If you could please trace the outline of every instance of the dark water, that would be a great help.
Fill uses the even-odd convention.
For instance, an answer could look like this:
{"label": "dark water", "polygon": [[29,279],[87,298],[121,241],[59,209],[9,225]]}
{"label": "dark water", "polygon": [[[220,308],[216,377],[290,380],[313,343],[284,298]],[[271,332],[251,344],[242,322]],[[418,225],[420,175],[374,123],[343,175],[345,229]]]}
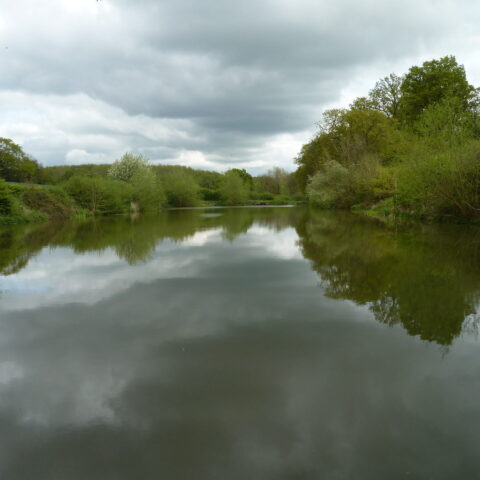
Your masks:
{"label": "dark water", "polygon": [[478,338],[480,287],[480,230],[469,226],[390,228],[359,216],[294,208],[255,208],[250,209],[170,211],[155,218],[130,219],[122,216],[84,224],[40,225],[0,230],[0,472],[1,480],[298,479],[480,479],[480,347]]}

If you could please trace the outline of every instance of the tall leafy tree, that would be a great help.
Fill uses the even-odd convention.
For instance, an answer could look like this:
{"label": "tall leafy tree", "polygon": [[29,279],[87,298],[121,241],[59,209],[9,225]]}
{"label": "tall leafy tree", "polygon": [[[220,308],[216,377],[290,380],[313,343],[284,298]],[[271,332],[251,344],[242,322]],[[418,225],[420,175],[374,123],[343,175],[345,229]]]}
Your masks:
{"label": "tall leafy tree", "polygon": [[37,176],[40,169],[39,163],[25,153],[21,147],[10,139],[6,138],[0,138],[0,177],[8,181],[19,182],[29,182],[34,181]]}
{"label": "tall leafy tree", "polygon": [[442,58],[424,62],[421,66],[413,66],[405,76],[401,85],[402,97],[399,107],[401,115],[405,123],[412,124],[427,107],[449,97],[457,99],[461,108],[465,110],[475,110],[479,104],[479,90],[468,83],[463,65],[459,65],[454,56],[446,56]]}
{"label": "tall leafy tree", "polygon": [[369,93],[369,99],[373,108],[374,108],[384,113],[387,117],[392,118],[397,117],[402,95],[401,87],[402,83],[402,78],[393,73],[378,81],[373,89]]}
{"label": "tall leafy tree", "polygon": [[220,193],[222,198],[227,205],[241,205],[246,203],[249,197],[250,190],[248,186],[238,169],[232,169],[225,172],[220,189]]}

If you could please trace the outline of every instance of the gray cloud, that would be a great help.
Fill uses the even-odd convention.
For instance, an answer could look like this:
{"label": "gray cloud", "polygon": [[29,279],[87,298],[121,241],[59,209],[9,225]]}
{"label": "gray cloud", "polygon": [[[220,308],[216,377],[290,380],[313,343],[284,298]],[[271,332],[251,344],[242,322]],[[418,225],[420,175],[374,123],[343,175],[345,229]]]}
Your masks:
{"label": "gray cloud", "polygon": [[289,167],[302,142],[307,141],[324,107],[346,103],[372,86],[377,78],[394,70],[401,73],[411,64],[439,55],[454,54],[465,64],[472,81],[480,79],[480,69],[474,63],[480,40],[475,28],[480,18],[480,8],[474,1],[377,2],[282,0],[231,2],[181,0],[174,2],[141,0],[134,3],[123,0],[73,2],[54,0],[45,5],[31,0],[22,0],[3,7],[0,13],[0,101],[4,107],[0,115],[0,134],[12,137],[46,164],[110,161],[127,149],[148,153],[154,160],[221,169],[233,163],[244,165],[252,171],[261,171],[276,163]]}

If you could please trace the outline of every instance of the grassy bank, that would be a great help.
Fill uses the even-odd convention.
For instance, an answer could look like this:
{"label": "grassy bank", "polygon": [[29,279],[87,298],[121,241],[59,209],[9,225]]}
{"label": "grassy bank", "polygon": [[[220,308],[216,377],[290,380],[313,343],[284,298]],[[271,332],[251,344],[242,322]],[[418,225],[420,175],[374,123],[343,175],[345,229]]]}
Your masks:
{"label": "grassy bank", "polygon": [[59,220],[73,218],[86,218],[92,214],[89,211],[80,207],[63,189],[53,186],[41,186],[14,184],[8,184],[0,180],[0,224],[39,222],[50,220]]}
{"label": "grassy bank", "polygon": [[67,181],[57,185],[35,185],[0,182],[0,225],[5,224],[81,219],[101,215],[115,215],[133,212],[155,212],[165,208],[244,205],[249,206],[274,205],[288,205],[300,203],[302,198],[285,195],[264,194],[260,195],[249,194],[240,198],[238,202],[219,196],[217,200],[207,200],[203,198],[198,187],[189,179],[179,178],[162,188],[162,184],[156,179],[144,179],[139,184],[119,181],[106,177],[94,176],[73,176]]}
{"label": "grassy bank", "polygon": [[27,155],[9,139],[0,139],[0,223],[14,223],[82,217],[93,215],[109,215],[136,212],[156,212],[165,208],[197,207],[201,206],[284,205],[304,202],[304,196],[298,188],[295,174],[287,172],[275,167],[265,174],[254,177],[243,169],[230,169],[223,173],[193,169],[188,167],[151,165],[145,156],[127,153],[112,164],[45,167],[30,160],[25,164]]}

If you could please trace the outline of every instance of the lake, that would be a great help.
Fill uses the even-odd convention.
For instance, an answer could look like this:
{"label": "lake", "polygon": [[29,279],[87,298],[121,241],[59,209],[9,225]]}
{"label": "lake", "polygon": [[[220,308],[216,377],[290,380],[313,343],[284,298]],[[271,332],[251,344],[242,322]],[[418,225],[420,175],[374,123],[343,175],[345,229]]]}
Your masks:
{"label": "lake", "polygon": [[85,222],[4,227],[0,229],[0,472],[1,480],[300,479],[480,479],[480,346],[478,336],[480,321],[480,228],[449,225],[387,226],[378,221],[350,213],[313,211],[303,207],[250,208],[171,210],[154,217],[114,217]]}

